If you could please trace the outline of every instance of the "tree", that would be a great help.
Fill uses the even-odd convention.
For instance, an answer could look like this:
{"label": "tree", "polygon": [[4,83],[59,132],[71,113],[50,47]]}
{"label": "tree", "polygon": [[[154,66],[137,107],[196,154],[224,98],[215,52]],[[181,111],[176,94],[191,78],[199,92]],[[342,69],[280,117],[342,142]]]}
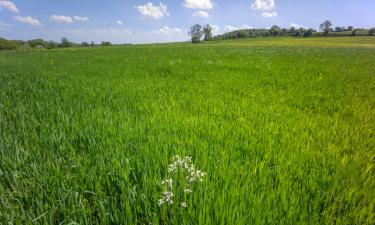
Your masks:
{"label": "tree", "polygon": [[58,48],[59,47],[59,43],[52,41],[47,41],[49,42],[45,42],[45,46],[47,49],[51,49]]}
{"label": "tree", "polygon": [[358,30],[355,29],[353,30],[352,31],[351,36],[356,36],[356,31]]}
{"label": "tree", "polygon": [[330,31],[332,26],[332,23],[329,21],[328,20],[324,21],[321,25],[320,23],[320,30],[325,34],[323,35],[327,35]]}
{"label": "tree", "polygon": [[72,43],[68,41],[68,39],[66,37],[62,37],[61,42],[61,47],[71,47],[72,45]]}
{"label": "tree", "polygon": [[45,47],[45,43],[44,40],[40,39],[35,39],[33,40],[29,40],[28,43],[30,47],[35,48],[37,46],[41,46]]}
{"label": "tree", "polygon": [[292,26],[289,31],[290,34],[293,35],[295,34],[296,30],[296,28]]}
{"label": "tree", "polygon": [[304,31],[304,37],[307,37],[312,35],[314,31],[312,31],[314,30],[310,28]]}
{"label": "tree", "polygon": [[211,26],[207,24],[208,25],[205,25],[203,29],[204,35],[204,41],[206,41],[211,40],[213,35],[212,34],[212,28]]}
{"label": "tree", "polygon": [[188,34],[192,37],[191,38],[192,43],[199,43],[201,40],[203,35],[202,26],[198,24],[191,26]]}
{"label": "tree", "polygon": [[274,36],[278,36],[281,30],[281,28],[279,26],[275,25],[273,25],[270,30],[270,33]]}
{"label": "tree", "polygon": [[101,42],[101,46],[111,46],[112,45],[111,42]]}
{"label": "tree", "polygon": [[375,28],[370,28],[368,32],[369,36],[374,36],[375,34]]}
{"label": "tree", "polygon": [[355,28],[352,26],[348,26],[347,30],[350,31],[351,31]]}
{"label": "tree", "polygon": [[82,47],[88,47],[89,45],[89,43],[87,42],[83,42],[81,43]]}
{"label": "tree", "polygon": [[345,28],[343,27],[337,27],[339,26],[335,27],[335,32],[340,32],[345,30]]}
{"label": "tree", "polygon": [[91,41],[91,45],[90,43],[91,47],[92,47],[96,46],[95,45],[94,41]]}
{"label": "tree", "polygon": [[15,43],[3,38],[0,38],[0,50],[13,50],[17,49],[17,45]]}

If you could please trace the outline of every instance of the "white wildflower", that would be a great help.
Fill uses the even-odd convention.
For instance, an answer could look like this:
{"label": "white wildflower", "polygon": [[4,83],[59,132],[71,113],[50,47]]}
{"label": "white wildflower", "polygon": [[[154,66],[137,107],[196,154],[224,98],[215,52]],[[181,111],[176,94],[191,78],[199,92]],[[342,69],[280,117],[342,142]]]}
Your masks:
{"label": "white wildflower", "polygon": [[170,179],[166,179],[162,181],[162,185],[166,185],[167,187],[172,188],[173,181],[171,177]]}
{"label": "white wildflower", "polygon": [[159,199],[158,204],[160,206],[164,205],[165,203],[165,201],[163,199]]}
{"label": "white wildflower", "polygon": [[[202,182],[205,175],[206,177],[206,173],[196,169],[193,164],[191,157],[184,157],[182,158],[178,155],[172,157],[172,163],[168,167],[168,171],[172,177],[178,172],[184,173],[186,180],[190,183],[188,184],[185,183],[186,186],[183,188],[184,193],[189,194],[193,192],[191,188],[194,182]],[[158,205],[161,206],[165,204],[171,205],[174,203],[173,198],[174,194],[173,193],[173,178],[165,178],[161,183],[164,187],[162,197],[158,200]],[[182,208],[186,208],[188,203],[183,202],[179,204]]]}

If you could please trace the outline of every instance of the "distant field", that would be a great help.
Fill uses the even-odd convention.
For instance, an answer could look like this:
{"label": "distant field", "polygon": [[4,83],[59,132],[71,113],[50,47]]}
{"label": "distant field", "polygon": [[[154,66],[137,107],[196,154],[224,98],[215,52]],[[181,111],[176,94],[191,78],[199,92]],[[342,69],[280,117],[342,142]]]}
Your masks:
{"label": "distant field", "polygon": [[[331,224],[362,225],[375,223],[375,37],[330,37],[326,38],[266,38],[224,41],[195,45],[186,43],[95,48],[0,52],[0,224],[221,224],[225,225],[274,224]],[[157,206],[163,192],[161,181],[169,176],[168,167],[174,155],[191,156],[196,167],[207,173],[202,182],[196,184],[189,195],[175,194],[174,205]],[[172,185],[179,186],[184,177],[177,177]],[[185,197],[187,206],[179,205],[176,200]]]}

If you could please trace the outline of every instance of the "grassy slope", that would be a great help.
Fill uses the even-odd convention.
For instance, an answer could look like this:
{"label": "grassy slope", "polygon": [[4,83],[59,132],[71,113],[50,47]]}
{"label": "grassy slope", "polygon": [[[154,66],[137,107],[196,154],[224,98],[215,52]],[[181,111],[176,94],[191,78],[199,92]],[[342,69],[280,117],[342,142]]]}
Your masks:
{"label": "grassy slope", "polygon": [[[375,181],[374,177],[375,81],[375,37],[357,38],[258,39],[218,42],[203,45],[177,44],[129,46],[107,48],[14,52],[0,53],[0,224],[68,224],[73,221],[82,224],[147,224],[151,222],[157,224],[374,224]],[[197,166],[208,173],[205,181],[195,189],[187,209],[171,208],[159,208],[156,204],[161,192],[158,183],[165,176],[170,157],[176,154],[192,156]]]}

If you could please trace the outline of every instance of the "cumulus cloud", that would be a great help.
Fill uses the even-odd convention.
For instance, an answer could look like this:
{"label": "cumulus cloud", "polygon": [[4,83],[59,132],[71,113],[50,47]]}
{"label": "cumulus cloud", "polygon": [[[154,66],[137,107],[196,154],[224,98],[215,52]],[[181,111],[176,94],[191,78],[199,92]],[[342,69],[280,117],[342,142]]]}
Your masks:
{"label": "cumulus cloud", "polygon": [[50,20],[51,20],[58,23],[74,23],[73,19],[69,16],[57,15],[52,15],[51,17],[50,15]]}
{"label": "cumulus cloud", "polygon": [[0,3],[0,8],[5,8],[15,13],[19,13],[19,9],[17,7],[13,2],[5,0],[1,0]]}
{"label": "cumulus cloud", "polygon": [[255,10],[260,10],[265,11],[274,9],[275,5],[275,0],[255,0],[255,1],[251,6],[252,9]]}
{"label": "cumulus cloud", "polygon": [[14,19],[19,22],[22,23],[28,24],[28,25],[36,27],[43,25],[39,22],[40,21],[36,19],[29,16],[25,17],[19,16],[14,16]]}
{"label": "cumulus cloud", "polygon": [[136,7],[140,13],[144,16],[149,17],[155,19],[159,19],[169,14],[167,10],[167,6],[162,3],[159,3],[159,6],[155,5],[154,7],[153,3],[145,3],[147,4],[136,6]]}
{"label": "cumulus cloud", "polygon": [[167,26],[163,26],[163,27],[157,30],[154,30],[153,33],[158,34],[163,34],[168,35],[178,33],[182,33],[182,29],[178,28],[171,28]]}
{"label": "cumulus cloud", "polygon": [[118,20],[115,22],[119,25],[122,25],[123,23],[123,21],[119,20]]}
{"label": "cumulus cloud", "polygon": [[220,29],[221,30],[219,25],[210,25],[212,28],[212,33],[215,34],[215,35],[220,33]]}
{"label": "cumulus cloud", "polygon": [[210,9],[214,8],[214,4],[212,0],[185,0],[185,3],[183,5],[184,7],[194,9]]}
{"label": "cumulus cloud", "polygon": [[291,27],[293,27],[298,29],[301,28],[308,28],[297,23],[292,23],[288,26]]}
{"label": "cumulus cloud", "polygon": [[123,43],[155,43],[168,42],[187,41],[190,39],[188,35],[186,30],[175,27],[164,26],[159,29],[148,31],[131,31],[126,29],[118,28],[120,29],[112,28],[97,28],[65,29],[48,29],[28,32],[26,39],[32,39],[37,38],[42,36],[45,39],[50,40],[54,40],[59,41],[61,37],[68,37],[72,41],[78,43],[85,41],[85,42],[89,42],[94,41],[95,43],[99,43],[103,41],[107,41],[118,44]]}
{"label": "cumulus cloud", "polygon": [[255,28],[246,24],[243,25],[239,26],[236,26],[226,25],[224,28],[225,31],[231,31],[238,30],[249,29],[253,29]]}
{"label": "cumulus cloud", "polygon": [[275,11],[273,12],[264,12],[260,15],[262,15],[262,17],[266,18],[277,17],[278,15]]}
{"label": "cumulus cloud", "polygon": [[87,17],[77,16],[72,17],[75,19],[73,20],[85,22],[89,21],[89,18]]}
{"label": "cumulus cloud", "polygon": [[13,25],[0,21],[0,27],[10,27]]}
{"label": "cumulus cloud", "polygon": [[208,18],[209,16],[208,12],[200,10],[200,11],[197,12],[193,14],[193,16],[198,17],[204,18]]}

